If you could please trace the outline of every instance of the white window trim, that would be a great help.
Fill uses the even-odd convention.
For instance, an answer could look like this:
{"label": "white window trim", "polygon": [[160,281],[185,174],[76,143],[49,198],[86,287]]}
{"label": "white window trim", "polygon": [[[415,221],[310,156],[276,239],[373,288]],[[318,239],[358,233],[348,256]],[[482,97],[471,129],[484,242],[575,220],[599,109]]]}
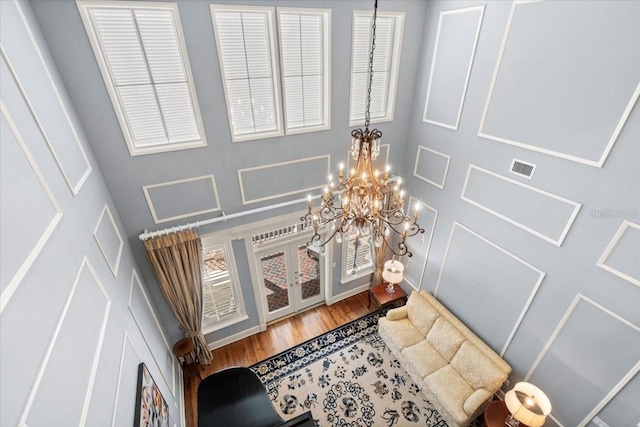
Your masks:
{"label": "white window trim", "polygon": [[[281,13],[290,13],[316,15],[323,15],[324,21],[324,37],[323,44],[324,48],[323,55],[324,60],[323,64],[324,72],[323,80],[324,90],[324,113],[326,122],[322,125],[303,127],[292,129],[288,129],[286,121],[286,98],[284,95],[284,73],[281,73],[280,79],[282,80],[282,99],[285,125],[284,128],[287,135],[292,135],[326,130],[331,129],[331,9],[278,7],[277,10],[278,20],[279,52],[281,52],[281,47],[282,38],[280,20]],[[280,55],[280,70],[284,69],[282,61],[282,55]]]}
{"label": "white window trim", "polygon": [[[233,142],[240,142],[282,136],[284,135],[284,130],[282,112],[282,93],[280,81],[279,56],[279,47],[276,46],[275,19],[275,8],[258,6],[236,5],[210,4],[210,13],[215,36],[219,67],[225,96],[225,102],[229,124],[230,135]],[[271,64],[274,88],[274,97],[276,120],[276,130],[272,131],[240,135],[234,135],[233,126],[230,107],[224,66],[222,66],[223,62],[222,53],[220,47],[218,30],[215,20],[215,15],[216,11],[257,12],[265,12],[268,16],[268,21],[270,36]]]}
{"label": "white window trim", "polygon": [[348,251],[348,233],[344,233],[342,244],[341,276],[340,280],[341,284],[345,284],[357,279],[370,275],[375,272],[375,249],[373,246],[373,242],[371,242],[371,266],[357,271],[357,273],[355,276],[349,273],[350,266],[347,265]]}
{"label": "white window trim", "polygon": [[[91,45],[113,106],[131,156],[135,156],[166,152],[203,147],[207,146],[204,128],[188,55],[178,8],[176,3],[100,0],[76,0],[77,5]],[[172,11],[175,20],[176,30],[193,103],[194,111],[200,134],[201,140],[178,143],[170,143],[154,146],[136,147],[131,136],[126,116],[122,109],[101,48],[98,37],[94,30],[88,10],[93,7],[127,9],[135,8],[152,10],[163,9]]]}
{"label": "white window trim", "polygon": [[[401,48],[403,43],[405,12],[377,11],[377,16],[382,16],[395,18],[396,23],[395,28],[391,72],[389,80],[388,95],[388,100],[386,116],[378,118],[372,118],[369,122],[374,123],[392,122],[394,118],[396,96],[401,56]],[[357,15],[373,16],[373,12],[364,10],[354,10],[352,18],[351,60],[350,75],[349,119],[349,127],[362,126],[365,120],[359,121],[350,120],[352,116],[351,111],[351,98],[353,83],[354,34],[355,28],[355,20]]]}
{"label": "white window trim", "polygon": [[[215,242],[215,236],[211,235],[206,235],[201,237],[203,252],[208,248],[222,245],[225,256],[225,261],[230,278],[231,284],[234,289],[239,316],[223,321],[207,327],[203,327],[202,333],[205,335],[217,331],[249,319],[246,309],[241,288],[234,255],[232,246],[230,240],[222,243]],[[203,314],[204,312],[204,294],[203,296]],[[204,326],[202,320],[200,326]]]}

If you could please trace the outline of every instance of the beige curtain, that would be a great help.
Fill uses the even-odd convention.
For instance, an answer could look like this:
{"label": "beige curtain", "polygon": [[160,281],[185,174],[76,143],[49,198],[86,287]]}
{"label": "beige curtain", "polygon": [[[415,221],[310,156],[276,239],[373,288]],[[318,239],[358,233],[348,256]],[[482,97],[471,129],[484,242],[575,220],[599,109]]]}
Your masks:
{"label": "beige curtain", "polygon": [[150,239],[144,242],[148,257],[160,288],[170,308],[187,336],[193,339],[196,358],[203,366],[211,363],[212,358],[201,329],[202,307],[201,260],[201,242],[197,232],[192,229]]}

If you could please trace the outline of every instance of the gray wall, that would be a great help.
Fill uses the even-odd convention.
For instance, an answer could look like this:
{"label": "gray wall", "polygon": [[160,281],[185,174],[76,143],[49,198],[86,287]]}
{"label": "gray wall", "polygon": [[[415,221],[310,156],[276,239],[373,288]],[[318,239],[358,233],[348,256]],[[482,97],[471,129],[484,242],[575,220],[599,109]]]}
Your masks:
{"label": "gray wall", "polygon": [[[306,197],[306,192],[243,205],[237,170],[289,161],[330,155],[330,167],[336,174],[338,162],[346,160],[346,151],[350,143],[350,131],[348,125],[349,85],[351,57],[351,26],[353,10],[372,10],[372,2],[368,1],[274,1],[239,1],[220,2],[256,5],[331,8],[331,100],[331,130],[237,143],[231,141],[222,83],[208,1],[179,1],[178,6],[208,144],[205,148],[133,157],[129,153],[75,3],[71,1],[31,1],[31,4],[79,117],[122,219],[125,233],[142,268],[142,277],[151,284],[154,279],[137,236],[145,229],[152,230],[220,216],[218,212],[155,224],[142,190],[143,186],[214,174],[222,211],[229,214]],[[398,171],[403,155],[414,83],[419,58],[426,2],[412,1],[381,2],[380,10],[405,11],[405,25],[394,121],[379,126],[391,148],[390,159]],[[245,250],[233,246],[245,293],[244,298],[251,319],[217,332],[208,339],[220,339],[258,324]],[[304,209],[304,202],[297,205],[202,227],[198,231],[204,234]],[[153,288],[151,293],[170,337],[177,340],[180,333],[159,292]],[[334,295],[346,292],[366,282],[358,281],[341,286],[339,264],[334,270]],[[256,188],[247,188],[247,200],[279,193],[273,185],[266,189],[259,182]],[[288,168],[272,168],[260,179],[273,183],[281,182]],[[174,206],[167,193],[158,192],[154,205]],[[339,262],[339,246],[335,246],[336,262]],[[316,174],[321,181],[327,172],[323,171]],[[197,190],[192,189],[191,198],[199,197]],[[288,179],[298,182],[293,172]]]}
{"label": "gray wall", "polygon": [[1,223],[2,249],[2,308],[0,326],[1,347],[0,368],[0,426],[131,425],[134,417],[138,364],[146,364],[169,406],[172,421],[170,425],[182,425],[183,404],[181,371],[155,318],[153,306],[146,300],[146,284],[134,280],[134,272],[140,272],[117,211],[79,121],[28,4],[2,1],[0,5],[2,122],[1,169],[2,205]]}
{"label": "gray wall", "polygon": [[[484,4],[480,2],[429,1],[405,156],[404,169],[411,195],[439,211],[421,289],[430,290],[512,365],[511,384],[526,379],[542,388],[551,398],[554,418],[564,426],[576,426],[595,414],[611,426],[635,427],[640,420],[637,398],[640,352],[640,241],[638,229],[640,221],[640,110],[637,104],[640,70],[639,29],[640,2],[538,2],[517,5],[494,84],[492,84],[512,6],[509,2],[486,2],[484,13],[459,125],[446,128],[440,124],[454,124],[467,69],[460,70],[463,57],[470,58],[469,34],[476,30],[478,14],[472,19],[447,20],[456,14],[444,15],[435,64],[433,60],[440,12]],[[422,121],[432,67],[434,82],[452,87],[451,95],[456,101],[430,104],[428,118],[440,125]],[[445,172],[419,145],[451,157],[443,189],[411,174],[420,149],[421,155],[416,174],[440,184]],[[509,173],[511,161],[515,158],[537,165],[531,180]],[[483,115],[492,85],[493,90],[484,122]],[[597,262],[610,251],[602,264],[611,269],[600,268]],[[600,409],[610,391],[613,399]],[[612,137],[619,123],[622,127],[617,138]]]}

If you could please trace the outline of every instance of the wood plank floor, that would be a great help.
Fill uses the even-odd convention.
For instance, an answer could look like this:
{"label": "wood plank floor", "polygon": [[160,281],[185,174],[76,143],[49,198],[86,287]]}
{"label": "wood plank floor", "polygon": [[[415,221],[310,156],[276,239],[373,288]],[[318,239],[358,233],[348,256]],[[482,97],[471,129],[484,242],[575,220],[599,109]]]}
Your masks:
{"label": "wood plank floor", "polygon": [[[365,315],[377,308],[374,304],[368,309],[368,293],[365,291],[329,306],[323,305],[268,326],[267,330],[212,351],[213,361],[201,374],[203,378],[222,369],[234,366],[249,366],[317,336]],[[197,388],[200,382],[199,377],[189,379],[185,378],[185,397],[186,427],[197,427]]]}

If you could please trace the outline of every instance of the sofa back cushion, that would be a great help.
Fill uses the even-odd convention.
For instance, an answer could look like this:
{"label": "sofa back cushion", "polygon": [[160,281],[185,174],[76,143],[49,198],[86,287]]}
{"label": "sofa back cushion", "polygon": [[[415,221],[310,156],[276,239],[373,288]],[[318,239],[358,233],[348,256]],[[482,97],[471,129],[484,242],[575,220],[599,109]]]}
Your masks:
{"label": "sofa back cushion", "polygon": [[438,317],[428,334],[426,338],[449,363],[465,340],[465,337],[443,317]]}
{"label": "sofa back cushion", "polygon": [[507,377],[507,374],[491,360],[479,349],[469,341],[465,341],[457,352],[450,361],[450,365],[475,389],[484,388],[492,392],[494,392],[498,390]]}
{"label": "sofa back cushion", "polygon": [[436,320],[440,315],[423,296],[416,292],[412,292],[408,300],[406,305],[409,319],[417,330],[425,337],[434,324]]}

